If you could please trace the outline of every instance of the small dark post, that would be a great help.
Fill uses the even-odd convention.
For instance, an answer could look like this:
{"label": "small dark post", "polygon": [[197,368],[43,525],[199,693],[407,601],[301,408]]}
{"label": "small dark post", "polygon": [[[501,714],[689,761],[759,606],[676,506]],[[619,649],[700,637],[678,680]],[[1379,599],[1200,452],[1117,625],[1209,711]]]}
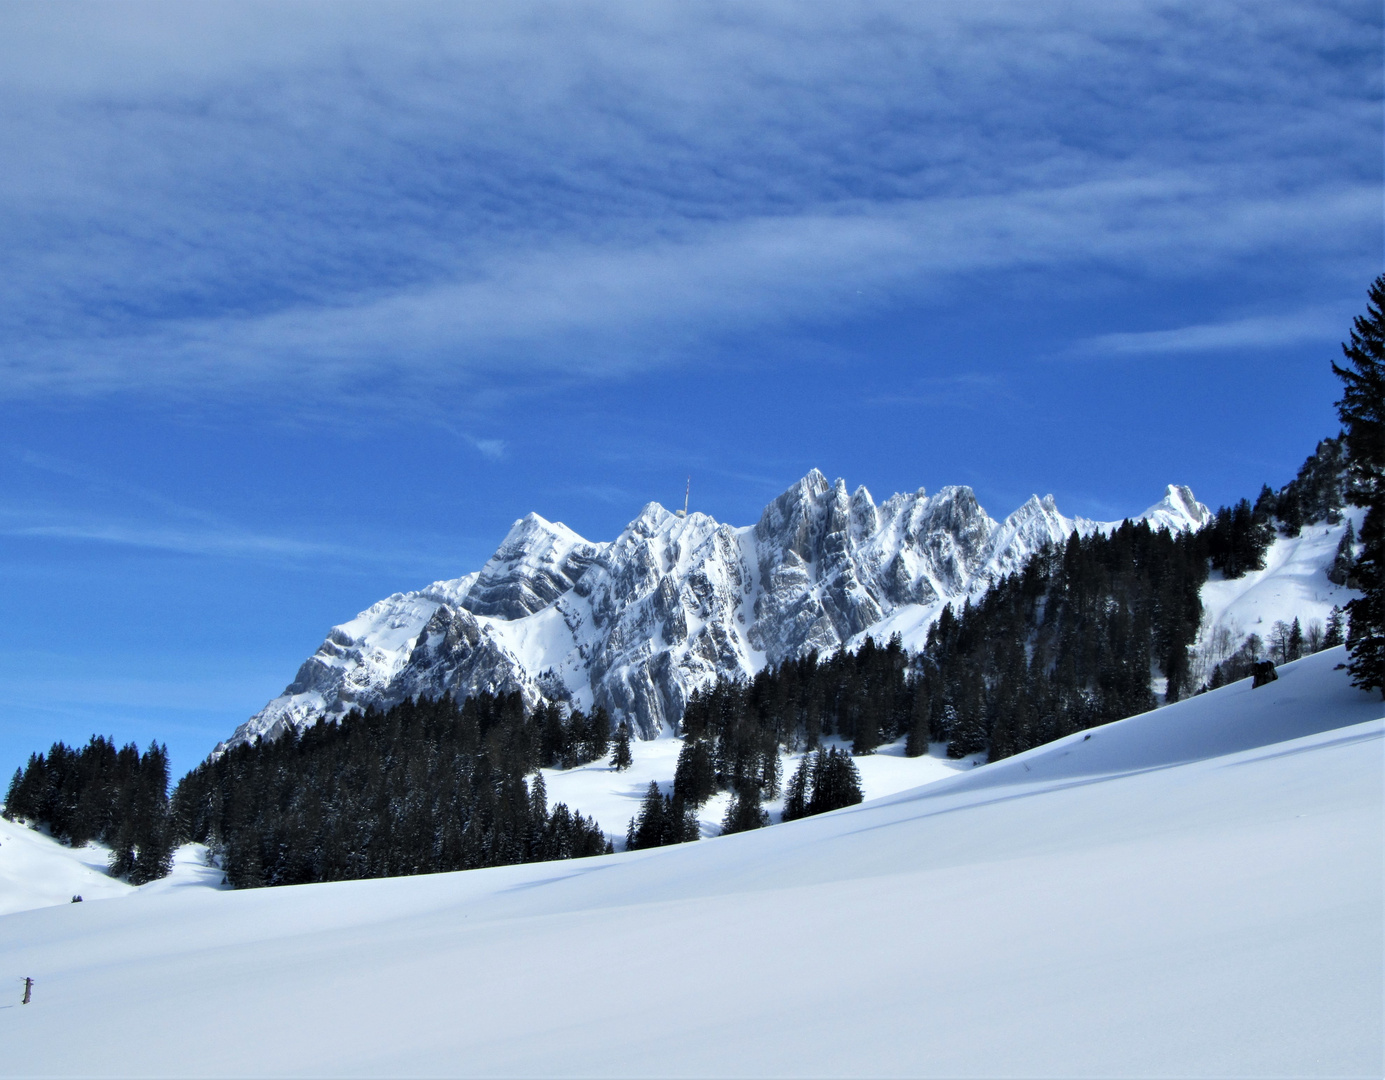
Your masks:
{"label": "small dark post", "polygon": [[22,1001],[22,1004],[26,1005],[30,1003],[31,999],[31,992],[33,984],[33,979],[29,977],[25,977],[24,981],[25,985],[24,994]]}

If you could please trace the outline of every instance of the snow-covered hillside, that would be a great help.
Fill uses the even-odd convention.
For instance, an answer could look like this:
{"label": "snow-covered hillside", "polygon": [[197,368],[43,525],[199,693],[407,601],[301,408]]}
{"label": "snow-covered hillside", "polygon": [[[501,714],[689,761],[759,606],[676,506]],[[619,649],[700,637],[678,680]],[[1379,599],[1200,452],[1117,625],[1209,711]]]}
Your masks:
{"label": "snow-covered hillside", "polygon": [[1290,623],[1297,617],[1306,633],[1314,623],[1324,627],[1333,607],[1342,608],[1359,593],[1329,581],[1326,574],[1349,522],[1359,532],[1365,511],[1349,508],[1336,525],[1320,522],[1304,527],[1299,537],[1277,535],[1267,551],[1264,569],[1227,581],[1217,572],[1202,588],[1203,621],[1195,648],[1195,680],[1201,682],[1252,633],[1268,643],[1276,622]]}
{"label": "snow-covered hillside", "polygon": [[0,818],[0,915],[47,906],[71,903],[74,896],[81,896],[84,901],[151,894],[189,887],[221,887],[223,872],[207,864],[205,846],[189,844],[176,851],[173,872],[166,878],[136,888],[106,873],[110,850],[97,842],[74,850],[40,831]]}
{"label": "snow-covered hillside", "polygon": [[[0,917],[0,954],[12,999],[0,1006],[3,1071],[13,1075],[501,1075],[1380,1076],[1382,1069],[1382,745],[1385,705],[1348,685],[1339,648],[1282,667],[1279,681],[1253,691],[1246,681],[915,789],[827,815],[714,840],[595,859],[428,876],[237,892],[187,889],[24,912]],[[35,978],[33,1004],[19,1006],[21,976]]]}
{"label": "snow-covered hillside", "polygon": [[[1062,516],[1051,497],[1032,499],[999,524],[990,518],[965,486],[895,495],[878,507],[864,486],[850,493],[842,479],[831,485],[816,469],[771,502],[755,526],[735,528],[696,512],[684,517],[650,502],[614,542],[595,544],[533,513],[516,523],[496,553],[478,573],[387,598],[332,631],[282,694],[239,728],[225,745],[342,715],[355,706],[392,704],[409,696],[520,691],[531,705],[543,698],[589,708],[600,704],[646,739],[669,732],[692,692],[724,676],[751,675],[769,663],[899,630],[914,647],[945,604],[983,591],[1000,576],[1017,569],[1044,543],[1116,525]],[[1163,499],[1139,517],[1159,526],[1181,529],[1203,525],[1210,514],[1186,487],[1169,486]]]}

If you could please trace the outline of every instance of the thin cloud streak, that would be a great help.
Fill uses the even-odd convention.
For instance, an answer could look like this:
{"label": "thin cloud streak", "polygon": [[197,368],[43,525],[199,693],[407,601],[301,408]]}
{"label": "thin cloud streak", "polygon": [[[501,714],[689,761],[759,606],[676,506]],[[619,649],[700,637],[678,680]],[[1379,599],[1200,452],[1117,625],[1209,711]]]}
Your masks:
{"label": "thin cloud streak", "polygon": [[1075,355],[1124,355],[1133,356],[1237,350],[1252,348],[1282,348],[1308,342],[1340,340],[1343,327],[1349,323],[1349,316],[1341,310],[1315,308],[1290,314],[1253,317],[1153,331],[1111,333],[1094,337],[1079,344],[1074,350]]}
{"label": "thin cloud streak", "polygon": [[310,561],[320,566],[384,565],[400,572],[430,573],[450,561],[450,556],[427,557],[416,548],[406,551],[373,549],[241,531],[199,530],[138,523],[106,522],[58,522],[43,524],[0,524],[0,536],[21,539],[48,539],[91,543],[220,559],[245,559],[277,563],[298,563]]}

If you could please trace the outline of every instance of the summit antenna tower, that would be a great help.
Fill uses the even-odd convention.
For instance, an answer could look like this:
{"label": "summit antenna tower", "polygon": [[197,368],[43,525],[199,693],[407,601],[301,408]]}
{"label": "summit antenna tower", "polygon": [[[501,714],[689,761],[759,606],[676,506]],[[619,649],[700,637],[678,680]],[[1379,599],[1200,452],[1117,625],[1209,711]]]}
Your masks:
{"label": "summit antenna tower", "polygon": [[687,516],[690,492],[690,474],[687,479],[687,484],[685,488],[685,501],[684,506],[679,516],[683,517]]}

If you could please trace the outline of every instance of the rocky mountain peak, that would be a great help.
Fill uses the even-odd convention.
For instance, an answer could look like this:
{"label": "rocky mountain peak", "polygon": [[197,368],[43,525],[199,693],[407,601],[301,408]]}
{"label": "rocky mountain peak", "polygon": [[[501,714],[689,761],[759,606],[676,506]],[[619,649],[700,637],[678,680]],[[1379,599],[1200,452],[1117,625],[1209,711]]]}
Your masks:
{"label": "rocky mountain peak", "polygon": [[1191,489],[1186,486],[1169,484],[1166,489],[1165,498],[1148,508],[1140,517],[1156,527],[1164,527],[1176,530],[1201,527],[1209,522],[1213,516],[1209,508],[1197,501]]}
{"label": "rocky mountain peak", "polygon": [[600,545],[591,544],[561,523],[552,523],[535,513],[530,513],[514,523],[502,544],[482,569],[460,602],[473,614],[515,619],[534,613],[570,589],[600,551]]}

